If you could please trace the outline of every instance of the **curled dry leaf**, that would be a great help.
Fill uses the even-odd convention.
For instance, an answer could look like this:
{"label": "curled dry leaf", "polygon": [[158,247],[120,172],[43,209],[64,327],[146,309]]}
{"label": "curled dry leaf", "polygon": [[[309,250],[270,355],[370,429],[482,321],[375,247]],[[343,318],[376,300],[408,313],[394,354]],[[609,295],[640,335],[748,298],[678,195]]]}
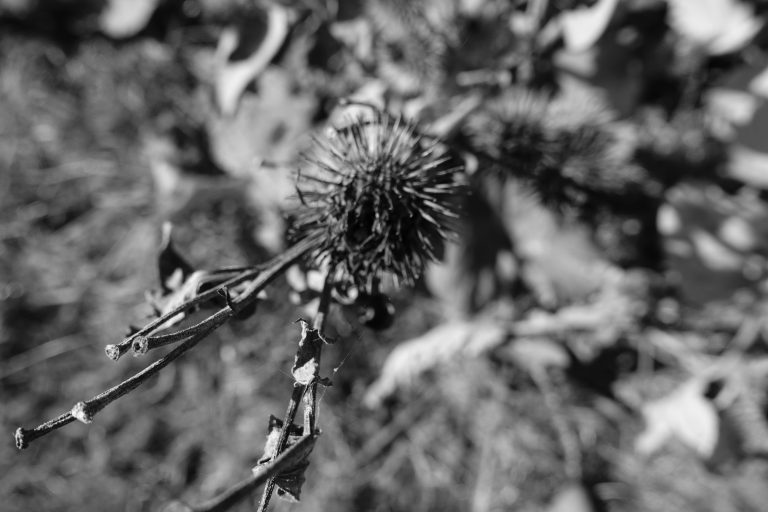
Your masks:
{"label": "curled dry leaf", "polygon": [[292,374],[297,383],[307,386],[319,377],[319,356],[322,344],[324,341],[317,329],[312,329],[307,322],[303,320],[299,320],[302,331],[298,349],[292,369]]}
{"label": "curled dry leaf", "polygon": [[[308,458],[312,451],[316,440],[321,432],[317,431],[312,435],[304,435],[303,427],[294,424],[290,426],[285,450],[273,463],[279,462],[286,465],[285,469],[281,470],[274,479],[278,495],[289,501],[297,502],[300,498],[301,488],[305,480],[304,474],[309,464]],[[272,457],[277,447],[283,422],[272,415],[269,422],[267,438],[264,450],[264,454],[252,471],[256,477],[266,470],[273,461]]]}
{"label": "curled dry leaf", "polygon": [[218,52],[222,64],[214,84],[216,102],[219,109],[224,115],[231,115],[236,111],[241,95],[250,82],[254,80],[269,63],[282,45],[288,32],[289,24],[288,11],[277,2],[272,2],[266,12],[266,30],[263,38],[247,58],[237,60],[233,58],[241,49],[246,30],[254,27],[241,26],[240,30],[230,29],[222,34],[219,44]]}

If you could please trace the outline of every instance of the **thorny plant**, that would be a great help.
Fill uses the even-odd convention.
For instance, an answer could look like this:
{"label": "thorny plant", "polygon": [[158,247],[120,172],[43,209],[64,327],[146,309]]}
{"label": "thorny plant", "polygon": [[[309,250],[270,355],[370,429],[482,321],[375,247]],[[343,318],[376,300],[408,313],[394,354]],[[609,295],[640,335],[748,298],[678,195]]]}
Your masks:
{"label": "thorny plant", "polygon": [[[317,311],[311,324],[300,319],[301,334],[292,371],[294,386],[283,421],[271,417],[264,457],[252,471],[252,476],[213,499],[188,510],[209,512],[226,510],[249,495],[257,487],[265,485],[258,510],[265,511],[276,488],[279,495],[295,499],[299,497],[308,458],[321,431],[317,426],[318,387],[332,384],[320,375],[321,352],[327,341],[323,334],[333,300],[382,300],[378,282],[388,274],[397,283],[412,284],[422,273],[425,263],[438,257],[444,240],[451,235],[451,222],[457,217],[456,196],[463,190],[458,173],[462,170],[440,142],[424,136],[414,123],[374,108],[373,116],[356,118],[344,127],[330,129],[327,137],[317,139],[315,150],[306,159],[309,168],[298,176],[297,191],[300,203],[293,214],[292,247],[267,262],[243,267],[195,271],[172,246],[169,225],[164,226],[159,262],[162,290],[149,296],[157,316],[116,344],[106,346],[106,356],[115,361],[130,351],[136,356],[173,343],[174,349],[126,380],[88,400],[77,402],[69,411],[34,428],[18,428],[15,433],[16,446],[21,450],[37,439],[76,420],[88,424],[105,407],[138,387],[229,320],[253,313],[257,299],[271,282],[302,259],[326,274]],[[218,309],[200,322],[180,328],[190,312],[208,304],[218,304]],[[304,413],[303,426],[295,425],[294,420],[302,401]]]}

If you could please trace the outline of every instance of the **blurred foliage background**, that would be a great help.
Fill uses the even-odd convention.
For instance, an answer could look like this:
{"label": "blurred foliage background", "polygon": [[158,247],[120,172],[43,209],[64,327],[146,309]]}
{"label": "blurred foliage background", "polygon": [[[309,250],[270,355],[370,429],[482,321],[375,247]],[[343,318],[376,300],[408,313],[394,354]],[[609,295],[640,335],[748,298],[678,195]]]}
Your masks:
{"label": "blurred foliage background", "polygon": [[274,503],[274,510],[760,511],[768,500],[766,289],[768,158],[768,2],[760,0],[366,0],[108,0],[0,0],[0,422],[8,437],[0,446],[0,495],[4,511],[160,510],[175,501],[199,503],[244,478],[261,454],[269,415],[282,415],[292,382],[289,372],[298,336],[295,318],[312,315],[301,270],[275,284],[253,318],[225,326],[149,384],[105,410],[92,425],[71,424],[18,453],[11,439],[14,429],[53,417],[140,369],[146,362],[131,357],[112,364],[101,352],[151,313],[143,294],[157,286],[156,260],[162,222],[173,221],[175,243],[196,266],[210,268],[261,261],[283,249],[295,174],[313,135],[345,121],[338,99],[352,97],[416,119],[464,162],[473,193],[466,201],[459,236],[414,290],[388,290],[397,311],[393,327],[380,332],[365,328],[356,307],[338,308],[330,323],[336,342],[323,359],[333,382],[321,402],[322,437],[312,457],[300,504]]}

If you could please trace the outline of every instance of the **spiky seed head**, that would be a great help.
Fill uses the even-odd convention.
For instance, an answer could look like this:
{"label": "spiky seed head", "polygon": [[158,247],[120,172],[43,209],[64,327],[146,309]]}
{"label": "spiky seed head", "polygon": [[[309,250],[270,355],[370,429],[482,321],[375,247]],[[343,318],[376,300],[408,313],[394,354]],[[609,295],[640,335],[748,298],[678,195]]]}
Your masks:
{"label": "spiky seed head", "polygon": [[535,169],[543,164],[551,150],[553,135],[548,123],[547,113],[550,100],[546,94],[521,87],[514,87],[501,97],[491,103],[490,108],[469,119],[468,127],[471,137],[481,147],[485,149],[495,157],[503,161],[512,173]]}
{"label": "spiky seed head", "polygon": [[469,134],[476,144],[497,159],[498,164],[494,167],[502,177],[513,176],[525,180],[546,204],[556,208],[573,207],[582,210],[587,203],[603,200],[607,197],[618,197],[635,190],[642,184],[644,177],[637,167],[628,164],[631,154],[631,141],[624,137],[607,106],[596,98],[579,93],[562,93],[554,98],[550,95],[518,87],[495,101],[487,111],[469,123]]}
{"label": "spiky seed head", "polygon": [[370,120],[359,116],[343,128],[332,128],[327,137],[316,140],[315,150],[306,158],[310,168],[300,173],[297,188],[301,204],[295,214],[293,237],[316,239],[316,246],[310,255],[316,265],[330,267],[337,283],[352,285],[370,291],[386,272],[391,274],[397,284],[412,284],[421,274],[426,262],[440,257],[443,242],[452,232],[451,223],[457,216],[455,195],[463,188],[459,178],[460,167],[436,141],[427,142],[419,133],[414,123],[378,110]]}

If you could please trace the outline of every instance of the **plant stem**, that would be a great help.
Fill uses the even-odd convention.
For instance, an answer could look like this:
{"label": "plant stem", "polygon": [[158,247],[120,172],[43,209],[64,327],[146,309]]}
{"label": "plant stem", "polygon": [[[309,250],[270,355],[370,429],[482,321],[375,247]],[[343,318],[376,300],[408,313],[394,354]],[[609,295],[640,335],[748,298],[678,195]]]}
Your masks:
{"label": "plant stem", "polygon": [[254,267],[254,269],[243,273],[228,280],[223,283],[192,298],[170,311],[153,320],[140,330],[123,339],[120,343],[107,345],[105,351],[108,357],[113,360],[117,360],[131,349],[134,342],[141,337],[145,337],[165,323],[170,319],[181,313],[185,312],[197,305],[212,299],[218,296],[219,290],[224,288],[234,286],[259,275],[263,267]]}
{"label": "plant stem", "polygon": [[192,512],[222,512],[227,510],[244,499],[256,488],[280,473],[290,468],[310,449],[318,436],[314,434],[305,434],[302,438],[272,461],[259,468],[259,472],[240,482],[218,496],[200,505],[191,507]]}
{"label": "plant stem", "polygon": [[15,433],[16,444],[19,449],[24,449],[34,440],[68,424],[76,419],[89,424],[98,412],[110,403],[133,390],[192,347],[225,321],[229,315],[220,317],[218,321],[185,342],[166,355],[131,377],[110,389],[86,401],[77,402],[71,411],[31,429],[18,428]]}
{"label": "plant stem", "polygon": [[[134,342],[141,337],[147,338],[155,330],[172,318],[187,311],[195,306],[215,298],[219,296],[221,290],[225,290],[244,282],[251,280],[247,287],[231,304],[234,313],[238,312],[255,300],[258,293],[275,278],[306,253],[314,245],[315,240],[307,238],[295,244],[279,255],[264,263],[251,267],[226,281],[186,301],[172,310],[160,316],[138,331],[127,337],[118,344],[109,345],[104,349],[110,359],[117,360],[131,349]],[[173,333],[167,336],[172,336],[178,333]]]}
{"label": "plant stem", "polygon": [[[294,386],[276,448],[272,457],[273,461],[285,447],[288,437],[289,429],[295,418],[299,402],[303,397],[305,402],[304,419],[304,435],[315,434],[316,424],[317,386],[319,382],[319,374],[307,386],[296,382]],[[326,276],[317,311],[313,321],[313,328],[322,336],[330,305],[332,284],[331,279],[332,272],[329,272]],[[275,487],[275,478],[271,477],[266,485],[257,512],[266,512],[268,506]],[[315,358],[319,367],[322,346],[322,341],[317,346]]]}
{"label": "plant stem", "polygon": [[135,355],[142,355],[151,350],[189,338],[202,331],[212,324],[217,324],[222,317],[227,318],[233,314],[234,309],[228,305],[200,322],[194,325],[176,332],[157,336],[146,337],[142,336],[133,340],[132,347]]}
{"label": "plant stem", "polygon": [[[30,442],[68,424],[77,419],[85,423],[90,423],[98,412],[112,402],[133,390],[226,322],[230,317],[246,307],[255,300],[258,293],[313,246],[313,239],[304,239],[256,270],[250,270],[227,281],[223,284],[193,298],[166,314],[155,320],[117,345],[107,346],[107,352],[113,359],[117,359],[130,348],[134,341],[150,332],[169,318],[188,309],[194,305],[216,296],[224,286],[230,286],[251,278],[253,279],[239,296],[217,312],[198,324],[178,333],[167,335],[172,337],[188,331],[189,337],[183,343],[167,354],[128,379],[89,400],[79,402],[69,411],[32,429],[18,428],[15,433],[16,446],[20,449],[26,448]],[[150,338],[146,338],[148,351]]]}

